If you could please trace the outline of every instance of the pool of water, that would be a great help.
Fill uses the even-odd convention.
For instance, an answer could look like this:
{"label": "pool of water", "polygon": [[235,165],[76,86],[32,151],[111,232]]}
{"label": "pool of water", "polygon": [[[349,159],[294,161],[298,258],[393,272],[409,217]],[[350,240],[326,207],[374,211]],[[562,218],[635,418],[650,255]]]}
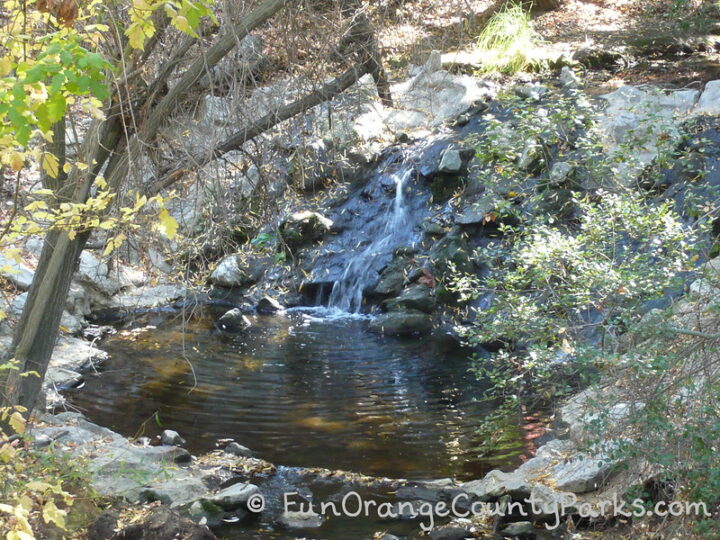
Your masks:
{"label": "pool of water", "polygon": [[129,436],[154,436],[166,428],[178,431],[187,441],[188,450],[197,454],[216,448],[218,439],[232,439],[252,449],[256,456],[284,466],[321,467],[359,472],[370,475],[415,479],[451,477],[462,479],[477,478],[491,468],[513,466],[533,451],[533,423],[519,418],[507,426],[503,445],[488,453],[477,430],[490,410],[488,404],[479,401],[484,385],[469,370],[469,353],[450,340],[427,337],[402,338],[386,337],[370,332],[363,317],[339,317],[325,311],[302,310],[271,316],[250,316],[252,327],[237,334],[221,333],[213,327],[216,314],[207,311],[149,315],[100,343],[110,356],[99,373],[87,373],[85,387],[66,393],[71,403],[93,421]]}

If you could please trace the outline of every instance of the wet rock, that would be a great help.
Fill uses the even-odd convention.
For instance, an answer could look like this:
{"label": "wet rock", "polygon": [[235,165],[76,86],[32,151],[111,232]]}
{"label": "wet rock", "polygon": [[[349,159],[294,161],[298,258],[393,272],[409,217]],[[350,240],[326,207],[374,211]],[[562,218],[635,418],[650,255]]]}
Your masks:
{"label": "wet rock", "polygon": [[520,540],[534,540],[536,537],[536,532],[531,522],[525,521],[521,521],[519,522],[511,523],[500,531],[500,532],[503,537],[512,538]]}
{"label": "wet rock", "polygon": [[555,162],[551,168],[549,176],[550,184],[555,186],[560,184],[564,182],[568,177],[573,170],[573,166],[568,163],[564,162]]}
{"label": "wet rock", "polygon": [[415,310],[430,313],[434,310],[436,301],[432,293],[432,289],[423,284],[417,284],[409,287],[403,290],[399,297],[387,301],[385,304],[387,311],[398,311]]}
{"label": "wet rock", "polygon": [[403,287],[405,282],[405,275],[407,264],[407,260],[403,258],[395,258],[390,263],[382,272],[378,283],[375,287],[375,293],[380,295],[393,296],[399,294]]}
{"label": "wet rock", "polygon": [[161,433],[160,438],[161,444],[165,445],[174,446],[183,446],[187,442],[175,431],[166,429]]}
{"label": "wet rock", "polygon": [[258,487],[252,484],[246,483],[238,483],[223,489],[214,495],[207,498],[208,501],[218,506],[224,510],[229,511],[235,510],[243,507],[251,496],[259,493]]}
{"label": "wet rock", "polygon": [[248,448],[236,442],[232,442],[226,446],[224,450],[225,452],[236,456],[243,457],[252,457],[252,451]]}
{"label": "wet rock", "polygon": [[160,506],[153,510],[151,514],[140,523],[133,524],[119,531],[113,538],[119,540],[216,540],[217,538],[209,529],[181,516],[176,512],[164,506]]}
{"label": "wet rock", "polygon": [[23,263],[17,261],[0,254],[0,276],[11,283],[20,290],[28,290],[33,280],[34,272],[32,269]]}
{"label": "wet rock", "polygon": [[309,511],[284,511],[279,520],[280,524],[289,529],[298,529],[319,528],[323,522],[323,517],[315,512]]}
{"label": "wet rock", "polygon": [[241,268],[239,255],[231,255],[220,262],[210,276],[210,282],[218,286],[230,288],[237,287],[243,287],[254,283],[254,281],[245,268]]}
{"label": "wet rock", "polygon": [[444,227],[438,223],[430,221],[423,224],[423,230],[426,235],[433,237],[441,236],[445,235],[447,231],[446,231]]}
{"label": "wet rock", "polygon": [[444,238],[435,243],[428,256],[429,261],[433,274],[438,277],[444,277],[448,275],[453,267],[459,272],[470,273],[473,269],[473,265],[470,255],[470,251],[466,241],[459,236],[452,235]]}
{"label": "wet rock", "polygon": [[411,484],[400,487],[396,493],[397,497],[403,499],[416,499],[433,502],[444,500],[448,500],[462,493],[458,488],[457,484],[451,478],[445,478],[431,481],[415,482]]}
{"label": "wet rock", "polygon": [[221,316],[215,324],[222,330],[226,330],[231,332],[244,330],[253,325],[240,308],[233,308]]}
{"label": "wet rock", "polygon": [[426,313],[415,310],[405,310],[385,313],[372,320],[370,324],[371,329],[387,334],[401,335],[426,334],[432,330],[432,318]]}
{"label": "wet rock", "polygon": [[256,307],[256,311],[261,314],[272,314],[284,311],[284,307],[278,301],[273,298],[269,296],[265,295],[258,303]]}
{"label": "wet rock", "polygon": [[284,242],[291,250],[319,240],[330,231],[333,222],[316,212],[303,211],[294,213],[283,221],[280,225],[280,233]]}

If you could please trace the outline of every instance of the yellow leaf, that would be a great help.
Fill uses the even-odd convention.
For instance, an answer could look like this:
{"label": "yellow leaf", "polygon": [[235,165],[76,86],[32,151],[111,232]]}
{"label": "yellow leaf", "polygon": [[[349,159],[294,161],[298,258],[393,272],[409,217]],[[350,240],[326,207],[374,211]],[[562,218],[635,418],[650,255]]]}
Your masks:
{"label": "yellow leaf", "polygon": [[11,59],[7,56],[4,56],[4,57],[0,59],[0,76],[6,76],[12,69],[12,63]]}
{"label": "yellow leaf", "polygon": [[26,421],[24,417],[23,417],[21,413],[16,411],[10,416],[9,423],[10,427],[18,434],[22,434],[25,430]]}
{"label": "yellow leaf", "polygon": [[160,212],[158,217],[160,221],[158,228],[162,234],[171,240],[175,238],[178,228],[178,224],[176,220],[171,216],[167,209],[160,210]]}
{"label": "yellow leaf", "polygon": [[65,529],[65,518],[66,512],[62,510],[58,509],[54,502],[51,500],[46,503],[43,508],[43,518],[46,523],[54,522],[56,525],[62,529]]}
{"label": "yellow leaf", "polygon": [[5,463],[9,463],[14,457],[16,453],[16,449],[9,444],[5,444],[0,447],[0,460]]}
{"label": "yellow leaf", "polygon": [[42,166],[45,172],[52,178],[56,178],[59,172],[59,165],[58,158],[54,154],[50,153],[44,153],[43,155]]}
{"label": "yellow leaf", "polygon": [[69,174],[70,173],[72,169],[72,165],[69,163],[65,163],[63,166],[63,171],[65,174]]}
{"label": "yellow leaf", "polygon": [[186,17],[179,15],[172,19],[172,24],[179,30],[186,33],[194,33]]}
{"label": "yellow leaf", "polygon": [[18,152],[13,152],[10,157],[10,166],[14,171],[18,171],[23,168],[24,164],[24,155]]}

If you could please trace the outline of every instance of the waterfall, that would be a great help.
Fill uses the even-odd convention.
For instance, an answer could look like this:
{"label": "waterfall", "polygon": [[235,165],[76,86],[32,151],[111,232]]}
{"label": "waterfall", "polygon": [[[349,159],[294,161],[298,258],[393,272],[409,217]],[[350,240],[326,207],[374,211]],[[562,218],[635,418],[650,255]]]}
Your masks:
{"label": "waterfall", "polygon": [[408,242],[413,234],[408,222],[408,213],[405,198],[405,188],[414,171],[414,167],[410,165],[405,165],[399,170],[388,174],[395,184],[395,199],[384,216],[385,226],[381,233],[371,240],[367,247],[351,257],[340,279],[334,283],[329,300],[329,307],[352,313],[359,313],[362,307],[363,291],[376,276],[371,261],[378,257],[390,254],[395,248]]}

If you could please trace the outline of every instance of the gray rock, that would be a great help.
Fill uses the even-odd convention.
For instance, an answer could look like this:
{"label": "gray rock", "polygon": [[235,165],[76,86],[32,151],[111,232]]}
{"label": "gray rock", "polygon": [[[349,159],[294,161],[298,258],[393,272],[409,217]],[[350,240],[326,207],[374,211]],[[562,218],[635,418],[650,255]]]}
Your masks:
{"label": "gray rock", "polygon": [[438,277],[443,277],[449,274],[452,268],[462,273],[470,273],[473,269],[473,263],[470,257],[470,250],[465,240],[458,236],[447,236],[436,242],[428,254],[428,258],[433,274]]}
{"label": "gray rock", "polygon": [[459,173],[463,167],[463,161],[459,150],[454,147],[447,147],[442,155],[438,170],[442,173]]}
{"label": "gray rock", "polygon": [[610,475],[612,471],[612,464],[610,460],[600,457],[595,457],[586,459],[580,458],[557,464],[552,470],[552,476],[558,490],[563,491],[580,494],[596,490],[603,485]]}
{"label": "gray rock", "polygon": [[298,529],[319,528],[322,524],[324,520],[322,516],[314,512],[286,511],[284,511],[279,520],[280,524],[289,529]]}
{"label": "gray rock", "polygon": [[536,532],[531,522],[525,521],[521,521],[510,524],[501,530],[501,535],[505,537],[514,538],[521,540],[534,540],[536,537]]}
{"label": "gray rock", "polygon": [[540,518],[554,514],[562,508],[563,506],[567,508],[573,501],[574,495],[567,492],[558,492],[542,484],[535,484],[532,488],[529,499],[534,518]]}
{"label": "gray rock", "polygon": [[28,290],[33,280],[34,272],[31,268],[24,264],[0,254],[0,276],[11,283],[20,290]]}
{"label": "gray rock", "polygon": [[563,66],[560,73],[559,80],[563,87],[570,88],[574,88],[578,86],[580,82],[577,76],[571,68],[567,66]]}
{"label": "gray rock", "polygon": [[254,282],[245,268],[241,268],[238,255],[231,255],[220,262],[210,276],[210,281],[217,286],[230,288],[247,286]]}
{"label": "gray rock", "polygon": [[511,495],[517,498],[527,497],[531,491],[531,486],[525,477],[516,473],[506,473],[499,470],[492,470],[483,479],[470,481],[462,484],[459,488],[464,492],[480,501],[485,501],[494,500],[505,495]]}
{"label": "gray rock", "polygon": [[467,528],[453,525],[434,529],[429,533],[429,537],[433,540],[463,540],[467,538],[473,538],[474,536],[469,527]]}
{"label": "gray rock", "polygon": [[256,311],[261,314],[272,314],[284,311],[284,307],[275,299],[269,296],[265,295],[257,304]]}
{"label": "gray rock", "polygon": [[494,194],[487,194],[477,199],[466,202],[455,217],[455,222],[461,225],[474,225],[487,223],[498,207],[499,201],[498,197]]}
{"label": "gray rock", "polygon": [[236,456],[243,457],[248,457],[246,458],[252,457],[252,451],[248,448],[236,442],[232,442],[226,446],[224,450],[225,452]]}
{"label": "gray rock", "polygon": [[707,83],[697,103],[693,112],[697,114],[720,115],[720,80],[715,80]]}
{"label": "gray rock", "polygon": [[221,490],[213,496],[207,498],[208,501],[228,511],[234,510],[243,507],[251,496],[259,492],[258,487],[252,484],[246,483],[238,483]]}
{"label": "gray rock", "polygon": [[395,258],[381,273],[379,282],[375,287],[375,293],[382,295],[393,296],[399,294],[402,289],[405,282],[405,273],[407,265],[407,261],[403,258]]}
{"label": "gray rock", "polygon": [[385,313],[373,319],[370,324],[371,329],[387,334],[401,335],[424,334],[430,333],[432,329],[432,318],[426,313],[415,310],[404,310]]}
{"label": "gray rock", "polygon": [[[257,74],[266,63],[267,58],[263,51],[264,42],[261,36],[253,34],[243,38],[237,46],[213,68],[210,76],[204,76],[199,83],[203,88],[217,90],[226,90],[231,89]],[[226,117],[225,121],[230,121],[231,117]]]}
{"label": "gray rock", "polygon": [[186,442],[176,431],[165,429],[161,434],[160,438],[161,444],[165,445],[174,446],[183,446]]}
{"label": "gray rock", "polygon": [[522,98],[527,99],[534,101],[539,101],[542,97],[548,91],[547,87],[546,87],[539,83],[528,83],[526,84],[517,86],[513,89],[517,95]]}
{"label": "gray rock", "polygon": [[330,231],[333,222],[316,212],[306,211],[302,211],[293,214],[282,221],[279,228],[283,241],[291,250],[319,240]]}
{"label": "gray rock", "polygon": [[432,289],[426,285],[422,284],[417,284],[408,287],[402,291],[399,297],[387,301],[385,304],[387,311],[396,311],[415,310],[430,313],[434,310],[436,302]]}
{"label": "gray rock", "polygon": [[169,304],[185,296],[187,291],[182,288],[165,284],[167,285],[146,286],[133,289],[114,296],[111,303],[108,307],[114,308],[135,309],[147,309]]}
{"label": "gray rock", "polygon": [[568,163],[564,162],[555,162],[552,167],[549,175],[550,185],[558,185],[565,181],[573,170],[573,166]]}
{"label": "gray rock", "polygon": [[216,323],[219,328],[223,330],[236,331],[244,330],[253,325],[240,308],[233,308],[221,316]]}
{"label": "gray rock", "polygon": [[[140,522],[129,525],[117,532],[111,538],[117,538],[139,540],[216,540],[217,538],[207,527],[197,524],[166,507],[161,506],[152,510],[152,513]],[[91,536],[94,540],[98,537]]]}

